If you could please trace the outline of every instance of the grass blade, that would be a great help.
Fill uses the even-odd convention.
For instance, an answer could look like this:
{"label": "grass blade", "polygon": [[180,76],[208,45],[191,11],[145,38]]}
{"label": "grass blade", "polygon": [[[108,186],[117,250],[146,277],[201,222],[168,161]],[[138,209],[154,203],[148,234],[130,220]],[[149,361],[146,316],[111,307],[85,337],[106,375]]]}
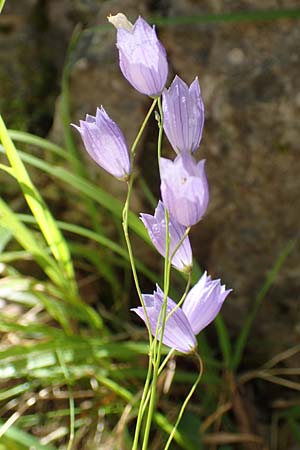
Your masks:
{"label": "grass blade", "polygon": [[33,184],[20,157],[16,148],[8,133],[4,121],[0,115],[0,137],[7,157],[14,171],[14,175],[17,180],[25,198],[40,228],[42,233],[62,271],[62,275],[67,281],[72,292],[76,292],[76,287],[73,268],[68,247],[50,212],[41,196]]}
{"label": "grass blade", "polygon": [[6,0],[0,0],[0,15],[2,11]]}
{"label": "grass blade", "polygon": [[38,264],[48,276],[56,285],[60,286],[62,281],[60,272],[55,262],[35,237],[31,231],[19,220],[17,216],[0,197],[0,211],[1,225],[8,230],[25,250],[29,251]]}
{"label": "grass blade", "polygon": [[[9,440],[13,442],[11,447],[7,448],[21,449],[50,450],[58,450],[50,444],[42,445],[38,439],[32,435],[26,432],[21,430],[15,426],[11,426],[6,430],[5,435]],[[0,427],[4,426],[4,422],[0,420]],[[16,444],[20,444],[20,447],[15,447]]]}

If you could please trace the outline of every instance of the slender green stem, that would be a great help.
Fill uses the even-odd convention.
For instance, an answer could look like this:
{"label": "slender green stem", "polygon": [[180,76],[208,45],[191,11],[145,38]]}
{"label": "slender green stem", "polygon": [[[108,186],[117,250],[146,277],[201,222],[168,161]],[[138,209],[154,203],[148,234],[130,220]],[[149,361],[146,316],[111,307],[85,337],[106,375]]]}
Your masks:
{"label": "slender green stem", "polygon": [[141,305],[142,305],[145,316],[147,329],[148,331],[150,346],[152,342],[152,337],[149,319],[145,305],[140,287],[135,263],[132,248],[128,230],[128,216],[130,200],[131,196],[134,177],[131,174],[128,184],[128,189],[127,196],[123,210],[123,215],[122,213],[123,221],[122,225],[123,227],[124,235],[128,251],[130,263],[135,285]]}
{"label": "slender green stem", "polygon": [[[163,361],[160,366],[158,372],[158,376],[160,375],[165,366],[173,355],[174,355],[175,351],[174,349],[171,349],[168,354]],[[151,392],[152,391],[148,391],[147,397],[146,398],[144,402],[143,409],[143,413],[144,413],[150,398]]]}
{"label": "slender green stem", "polygon": [[148,121],[152,113],[157,102],[157,101],[160,102],[160,97],[158,98],[154,98],[154,99],[145,118],[137,135],[131,148],[131,153],[134,158],[135,154],[136,148],[143,132]]}
{"label": "slender green stem", "polygon": [[[147,450],[151,425],[155,407],[157,381],[161,355],[163,335],[164,334],[167,312],[167,301],[170,284],[170,278],[171,266],[169,256],[170,243],[169,224],[169,215],[167,210],[165,208],[166,234],[166,247],[164,269],[164,296],[162,308],[157,323],[156,331],[154,341],[154,364],[152,381],[151,390],[150,400],[148,412],[143,443],[142,450]],[[156,344],[158,338],[157,352],[156,349]]]}
{"label": "slender green stem", "polygon": [[182,304],[184,301],[187,295],[190,288],[192,276],[192,274],[190,271],[188,274],[188,278],[185,290],[181,298],[175,307],[171,310],[167,316],[166,321],[167,323],[167,321],[175,312]]}
{"label": "slender green stem", "polygon": [[158,371],[158,375],[160,375],[162,371],[170,359],[174,354],[175,353],[175,349],[172,348],[164,359],[160,366]]}
{"label": "slender green stem", "polygon": [[149,388],[151,379],[152,371],[152,360],[150,355],[149,354],[148,364],[148,368],[146,380],[144,385],[143,392],[140,402],[138,414],[136,424],[134,439],[132,450],[137,450],[138,443],[139,437],[142,421],[149,397],[149,392],[150,394]]}
{"label": "slender green stem", "polygon": [[159,128],[158,141],[158,145],[157,149],[158,153],[158,164],[160,164],[161,152],[162,145],[163,127],[163,115],[161,101],[161,97],[159,97],[158,100],[158,106],[160,118],[159,121]]}
{"label": "slender green stem", "polygon": [[[177,244],[170,257],[170,261],[172,261],[176,253],[182,244],[183,242],[187,237],[191,229],[191,227],[187,227],[183,235]],[[189,268],[189,273],[192,269],[192,266],[190,267]]]}
{"label": "slender green stem", "polygon": [[[152,369],[152,361],[150,357],[149,359],[149,364],[151,367],[148,367],[148,372],[146,381],[143,390],[143,394],[140,403],[140,409],[142,412],[138,415],[135,433],[133,447],[132,445],[132,450],[136,450],[137,449],[139,433],[140,431],[142,420],[144,414],[150,398],[150,393],[152,392],[148,390],[151,378]],[[163,361],[159,368],[158,372],[158,376],[160,375],[165,366],[169,360],[173,355],[175,351],[174,349],[171,349],[168,354]]]}
{"label": "slender green stem", "polygon": [[167,442],[164,448],[164,450],[168,450],[176,432],[186,407],[189,401],[196,389],[202,377],[204,368],[202,360],[199,354],[195,352],[195,356],[197,357],[199,364],[199,374],[189,393],[186,398],[181,408],[176,422],[170,434]]}
{"label": "slender green stem", "polygon": [[[132,272],[138,296],[144,312],[148,334],[150,349],[152,346],[152,336],[148,314],[145,305],[140,287],[130,239],[128,229],[128,216],[130,204],[132,189],[134,180],[134,176],[131,174],[128,184],[127,196],[123,210],[123,222],[122,224],[130,262]],[[136,450],[138,445],[139,436],[143,417],[143,405],[147,395],[149,388],[152,372],[152,361],[151,354],[150,352],[147,375],[141,400],[138,413],[133,446],[131,450]],[[136,149],[147,123],[157,102],[157,98],[155,98],[152,103],[146,116],[142,124],[130,150],[132,170],[133,172],[134,161]]]}

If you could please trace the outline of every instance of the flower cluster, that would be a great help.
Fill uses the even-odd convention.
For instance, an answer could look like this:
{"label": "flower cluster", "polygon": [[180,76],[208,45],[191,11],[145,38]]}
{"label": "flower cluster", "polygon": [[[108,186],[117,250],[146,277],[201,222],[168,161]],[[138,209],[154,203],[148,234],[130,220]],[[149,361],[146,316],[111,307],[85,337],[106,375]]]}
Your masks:
{"label": "flower cluster", "polygon": [[[225,286],[221,284],[220,280],[212,280],[205,272],[200,279],[188,293],[181,308],[171,299],[167,297],[167,319],[162,340],[164,344],[181,352],[188,353],[192,351],[196,348],[197,344],[195,336],[214,320],[227,296],[231,290],[226,290]],[[161,325],[161,311],[163,303],[164,295],[163,291],[158,286],[152,295],[144,295],[143,297],[150,323],[152,333],[155,334],[158,321]],[[132,308],[144,321],[147,321],[142,307]]]}
{"label": "flower cluster", "polygon": [[[168,65],[166,51],[157,37],[155,27],[151,27],[143,18],[139,17],[134,24],[130,23],[124,14],[119,13],[115,16],[111,16],[107,19],[117,28],[117,46],[119,53],[119,65],[124,76],[137,91],[155,99],[162,98],[162,119],[163,129],[176,155],[174,160],[161,157],[159,161],[161,198],[153,216],[149,214],[141,214],[141,219],[154,246],[161,255],[166,257],[166,230],[168,229],[169,257],[171,263],[177,270],[191,273],[192,268],[192,252],[188,234],[190,228],[201,220],[206,211],[209,200],[209,192],[204,160],[196,161],[194,154],[200,144],[204,122],[204,108],[197,76],[189,87],[177,74],[167,90],[166,86],[168,74]],[[180,309],[172,299],[167,298],[167,319],[162,340],[168,346],[184,353],[192,351],[196,346],[196,335],[215,318],[230,290],[226,290],[219,280],[213,280],[205,273],[187,295]],[[73,125],[80,133],[87,151],[97,164],[120,180],[129,181],[132,169],[132,163],[124,137],[120,129],[101,106],[94,116],[87,115],[85,121],[80,121],[80,126]],[[143,295],[144,306],[133,309],[144,321],[149,322],[153,335],[157,328],[164,299],[163,293],[159,287],[152,295]]]}

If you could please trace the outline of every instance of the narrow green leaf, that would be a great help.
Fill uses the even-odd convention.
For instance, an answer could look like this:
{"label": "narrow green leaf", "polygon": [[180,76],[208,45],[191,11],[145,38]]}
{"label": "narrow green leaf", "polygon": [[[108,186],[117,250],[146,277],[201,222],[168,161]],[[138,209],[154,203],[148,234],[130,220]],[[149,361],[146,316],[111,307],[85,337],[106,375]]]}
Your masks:
{"label": "narrow green leaf", "polygon": [[17,216],[0,197],[0,217],[2,226],[9,230],[24,249],[30,252],[35,260],[54,283],[59,286],[61,283],[61,275],[54,260],[47,254],[46,250],[34,236],[30,230],[19,220]]}
{"label": "narrow green leaf", "polygon": [[66,160],[71,161],[72,157],[70,155],[66,150],[50,141],[46,139],[32,134],[27,132],[8,129],[8,133],[11,139],[16,142],[19,142],[35,146],[35,147],[44,149],[49,151]]}
{"label": "narrow green leaf", "polygon": [[10,231],[5,228],[1,226],[0,227],[0,257],[1,255],[1,254],[10,240],[11,240],[12,235]]}
{"label": "narrow green leaf", "polygon": [[54,256],[58,262],[62,271],[62,276],[68,281],[69,287],[73,292],[76,292],[76,288],[74,276],[74,272],[68,248],[66,243],[43,199],[33,184],[19,155],[17,150],[12,141],[8,133],[4,121],[0,115],[0,137],[7,157],[14,171],[14,174],[23,192],[25,198],[46,240],[49,245]]}
{"label": "narrow green leaf", "polygon": [[[18,427],[14,426],[10,426],[5,433],[6,438],[7,437],[16,443],[22,445],[22,448],[32,449],[39,450],[57,450],[56,448],[49,444],[45,445],[44,444],[42,445],[38,439],[32,435],[26,432],[19,429]],[[0,427],[4,425],[4,421],[0,420]],[[0,428],[0,432],[1,432],[1,428]]]}
{"label": "narrow green leaf", "polygon": [[[19,150],[18,153],[21,159],[25,162],[39,169],[53,177],[58,179],[64,183],[70,186],[81,194],[92,199],[97,203],[110,212],[119,220],[122,216],[123,204],[118,200],[103,189],[94,185],[81,177],[73,174],[68,170],[62,167],[54,165],[51,165],[41,159],[23,152]],[[142,223],[136,215],[132,211],[129,214],[129,225],[132,230],[144,240],[149,243],[150,241],[149,237]]]}
{"label": "narrow green leaf", "polygon": [[30,383],[26,382],[13,387],[14,388],[5,389],[0,391],[0,401],[6,400],[12,397],[14,397],[27,391],[30,389],[31,385]]}
{"label": "narrow green leaf", "polygon": [[0,14],[1,14],[6,0],[0,0]]}

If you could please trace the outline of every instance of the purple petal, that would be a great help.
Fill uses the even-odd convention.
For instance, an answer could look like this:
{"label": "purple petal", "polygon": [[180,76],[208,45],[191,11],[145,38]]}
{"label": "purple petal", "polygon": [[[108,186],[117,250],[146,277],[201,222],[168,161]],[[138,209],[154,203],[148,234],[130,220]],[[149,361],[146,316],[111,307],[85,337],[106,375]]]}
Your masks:
{"label": "purple petal", "polygon": [[204,107],[200,92],[200,88],[197,77],[193,82],[190,87],[179,77],[176,75],[169,89],[165,89],[163,93],[163,104],[162,102],[164,122],[163,124],[165,132],[173,148],[178,155],[181,152],[194,152],[198,147],[201,139],[204,121]]}
{"label": "purple petal", "polygon": [[209,198],[208,184],[205,172],[205,163],[203,159],[198,164],[190,154],[183,154],[178,156],[173,162],[164,158],[160,158],[161,191],[162,199],[166,207],[171,215],[178,223],[187,227],[194,225],[201,219],[207,209]]}
{"label": "purple petal", "polygon": [[117,178],[122,179],[127,179],[131,171],[128,151],[124,136],[117,124],[108,116],[103,107],[101,109],[97,108],[96,116],[87,115],[85,121],[80,120],[80,126],[73,125],[80,133],[86,150],[98,165]]}
{"label": "purple petal", "polygon": [[117,45],[119,52],[120,67],[123,74],[127,80],[131,83],[134,88],[143,94],[153,97],[160,95],[166,83],[168,72],[168,66],[165,49],[157,38],[155,28],[150,26],[145,20],[139,17],[135,23],[131,32],[125,29],[119,28],[117,32]]}
{"label": "purple petal", "polygon": [[[141,214],[140,217],[146,228],[153,244],[160,254],[165,257],[166,247],[166,229],[164,205],[160,200],[153,216],[149,214]],[[189,239],[190,238],[186,237],[176,252],[172,260],[172,265],[181,271],[189,271],[192,265],[192,252]],[[178,223],[174,218],[170,217],[169,224],[170,245],[169,252],[170,258],[185,233],[186,228]]]}
{"label": "purple petal", "polygon": [[[197,343],[189,323],[181,308],[178,308],[170,317],[167,321],[164,329],[163,342],[168,347],[173,348],[183,353],[189,353],[196,347]],[[153,336],[155,335],[160,312],[163,305],[163,294],[159,287],[153,295],[144,295],[143,297],[146,307],[151,329]],[[176,307],[176,303],[168,297],[167,302],[167,315]],[[142,306],[131,310],[141,317],[144,322],[146,322],[144,312]]]}
{"label": "purple petal", "polygon": [[231,289],[226,290],[225,286],[221,284],[220,280],[212,280],[205,272],[200,279],[188,294],[183,304],[182,308],[185,314],[188,319],[194,334],[196,335],[213,321],[220,310],[225,299],[231,291]]}

